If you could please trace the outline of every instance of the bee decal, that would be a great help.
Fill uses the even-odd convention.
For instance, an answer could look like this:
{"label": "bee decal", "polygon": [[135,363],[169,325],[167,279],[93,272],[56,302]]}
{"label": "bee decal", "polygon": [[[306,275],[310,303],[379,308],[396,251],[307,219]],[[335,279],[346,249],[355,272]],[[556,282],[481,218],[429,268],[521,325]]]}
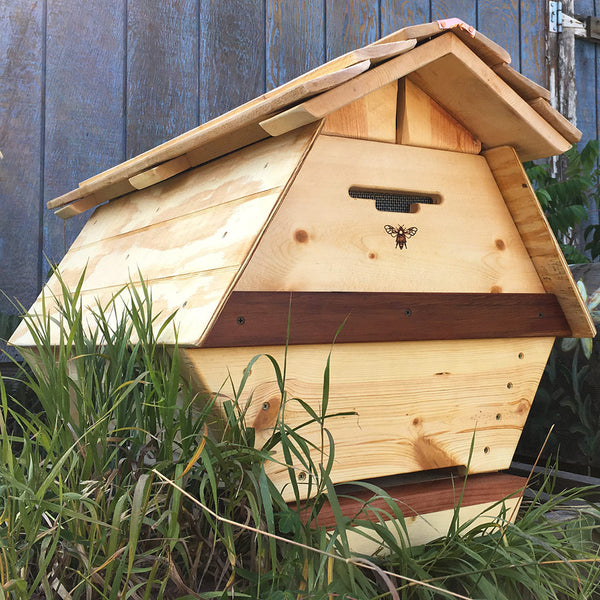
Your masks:
{"label": "bee decal", "polygon": [[396,237],[396,248],[402,249],[407,247],[407,239],[415,235],[418,231],[416,227],[410,227],[405,229],[403,225],[400,225],[396,228],[390,225],[385,225],[384,228],[387,233],[392,236]]}

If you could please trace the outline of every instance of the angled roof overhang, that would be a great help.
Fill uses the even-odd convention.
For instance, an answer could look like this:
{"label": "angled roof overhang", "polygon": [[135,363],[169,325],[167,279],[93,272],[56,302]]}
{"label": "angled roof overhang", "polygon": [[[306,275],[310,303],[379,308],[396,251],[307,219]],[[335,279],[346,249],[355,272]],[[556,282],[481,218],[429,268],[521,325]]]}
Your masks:
{"label": "angled roof overhang", "polygon": [[278,135],[318,120],[393,80],[408,76],[478,138],[486,149],[502,146],[513,146],[521,160],[529,160],[562,153],[580,138],[581,133],[549,105],[549,92],[510,68],[510,54],[461,20],[449,19],[402,29],[370,45],[342,56],[211,121],[81,183],[78,188],[47,203],[60,217],[67,218],[138,189],[144,189],[186,170],[273,135]]}

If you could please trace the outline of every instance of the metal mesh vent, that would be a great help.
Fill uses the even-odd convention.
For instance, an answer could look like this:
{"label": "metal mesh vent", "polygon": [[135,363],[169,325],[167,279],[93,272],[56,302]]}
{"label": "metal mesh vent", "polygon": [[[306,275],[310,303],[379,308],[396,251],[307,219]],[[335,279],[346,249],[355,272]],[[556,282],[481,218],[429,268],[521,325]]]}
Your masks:
{"label": "metal mesh vent", "polygon": [[437,204],[436,200],[431,196],[423,196],[402,192],[379,190],[369,190],[354,188],[350,188],[349,195],[353,198],[375,200],[375,205],[376,209],[383,212],[406,213],[411,213],[411,205],[416,204]]}

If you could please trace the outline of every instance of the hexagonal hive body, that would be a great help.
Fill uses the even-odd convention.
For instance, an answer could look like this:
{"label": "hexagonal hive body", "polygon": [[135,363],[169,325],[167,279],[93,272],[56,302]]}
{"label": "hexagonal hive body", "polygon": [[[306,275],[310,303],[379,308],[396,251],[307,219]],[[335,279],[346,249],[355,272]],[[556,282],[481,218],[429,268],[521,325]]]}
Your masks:
{"label": "hexagonal hive body", "polygon": [[[106,301],[139,270],[151,288],[155,310],[165,317],[175,311],[178,340],[190,378],[207,400],[218,393],[214,421],[223,421],[223,403],[234,398],[227,379],[238,383],[247,364],[256,354],[270,354],[285,364],[287,398],[299,397],[318,413],[322,402],[323,374],[329,356],[331,361],[327,427],[335,442],[334,483],[468,466],[470,473],[493,473],[509,466],[555,336],[593,336],[593,326],[520,162],[561,153],[579,138],[579,132],[549,106],[548,92],[509,68],[509,54],[466,24],[453,20],[410,27],[335,60],[239,108],[90,180],[50,204],[63,219],[99,205],[59,266],[64,282],[73,286],[87,268],[81,294],[86,302]],[[249,404],[245,421],[256,429],[257,444],[268,440],[281,410],[281,393],[270,361],[255,362],[240,401]],[[328,453],[318,422],[303,428],[301,434],[314,443],[315,460]],[[292,499],[287,466],[269,463],[268,474]],[[285,422],[294,428],[308,420],[300,402],[286,402]],[[496,500],[501,488],[488,481],[472,502],[478,506]],[[297,477],[308,495],[311,475],[297,463]],[[10,341],[23,346],[33,343],[22,326]],[[167,346],[176,340],[170,328],[160,338]],[[453,498],[431,509],[431,513],[453,506]],[[53,277],[47,291],[60,292]]]}

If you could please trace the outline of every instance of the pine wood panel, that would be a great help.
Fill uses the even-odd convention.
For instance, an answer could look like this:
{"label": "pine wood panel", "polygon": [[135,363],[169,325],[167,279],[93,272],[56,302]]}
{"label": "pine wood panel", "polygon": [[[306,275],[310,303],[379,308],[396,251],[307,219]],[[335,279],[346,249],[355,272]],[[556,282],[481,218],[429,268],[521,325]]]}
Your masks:
{"label": "pine wood panel", "polygon": [[541,98],[547,101],[551,101],[551,95],[550,91],[526,77],[506,63],[502,63],[493,67],[494,72],[502,78],[507,83],[524,99],[528,101],[534,100]]}
{"label": "pine wood panel", "polygon": [[546,291],[555,294],[566,316],[574,337],[595,337],[595,327],[577,289],[563,255],[556,241],[531,185],[513,148],[498,148],[486,152],[485,156],[521,235]]}
{"label": "pine wood panel", "polygon": [[[525,102],[516,92],[489,68],[470,50],[456,41],[452,43],[453,51],[439,60],[420,68],[412,77],[413,81],[424,91],[436,100],[488,148],[504,145],[514,146],[521,160],[530,160],[564,152],[571,146],[551,125]],[[465,102],[464,90],[468,90],[469,102]]]}
{"label": "pine wood panel", "polygon": [[194,0],[178,0],[174,2],[149,3],[144,0],[128,0],[127,5],[127,139],[126,158],[132,157],[198,125],[199,98],[198,79],[198,3]]}
{"label": "pine wood panel", "polygon": [[[232,155],[148,189],[137,192],[126,199],[100,207],[88,223],[59,267],[63,280],[73,290],[85,269],[85,279],[82,289],[83,303],[92,304],[97,297],[107,300],[119,287],[139,278],[139,271],[152,289],[155,310],[162,313],[156,324],[157,329],[173,311],[179,309],[176,323],[180,329],[178,341],[183,345],[196,343],[217,310],[242,265],[247,259],[277,202],[313,139],[315,128],[311,128],[282,140],[268,140],[257,149],[254,163]],[[13,343],[26,344],[30,341],[22,326],[13,339]],[[54,276],[48,284],[46,292],[60,295],[60,284]],[[163,343],[174,343],[173,331],[168,330],[162,339]],[[39,299],[32,311],[40,311]]]}
{"label": "pine wood panel", "polygon": [[[190,165],[198,165],[269,137],[258,124],[268,113],[349,80],[368,69],[371,62],[406,51],[412,47],[412,43],[402,42],[398,44],[386,44],[382,49],[354,52],[335,61],[339,70],[330,71],[331,64],[316,72],[271,92],[176,138],[156,148],[81,183],[77,189],[48,202],[48,208],[65,207],[61,214],[65,218],[81,212],[76,205],[81,198],[86,206],[95,205],[128,193],[135,189],[129,180],[167,162],[178,159],[185,154]],[[348,61],[352,64],[346,67],[339,67]],[[65,208],[68,203],[71,209]]]}
{"label": "pine wood panel", "polygon": [[328,116],[322,131],[327,134],[360,139],[367,139],[391,143],[396,143],[397,100],[398,92],[398,82],[395,81],[374,91],[360,99],[345,106]]}
{"label": "pine wood panel", "polygon": [[397,135],[398,143],[408,145],[478,154],[481,150],[481,142],[473,137],[470,132],[448,113],[436,102],[415,85],[408,76],[399,81],[398,110],[398,128]]}
{"label": "pine wood panel", "polygon": [[[83,11],[80,0],[63,0],[48,4],[46,58],[46,76],[44,186],[45,200],[55,197],[76,186],[78,182],[122,161],[125,157],[123,100],[124,86],[123,70],[125,47],[125,11],[123,1],[106,0],[90,3]],[[54,265],[59,262],[85,223],[86,217],[71,219],[67,225],[44,210],[44,254]],[[83,39],[95,41],[83,45]]]}
{"label": "pine wood panel", "polygon": [[554,110],[548,101],[542,98],[538,98],[529,102],[530,106],[543,117],[566,139],[573,144],[578,142],[581,138],[582,132],[560,113]]}
{"label": "pine wood panel", "polygon": [[433,294],[419,293],[233,292],[229,298],[222,312],[203,342],[202,347],[215,347],[329,343],[335,338],[338,343],[455,339],[473,339],[507,337],[566,337],[570,335],[570,328],[555,297],[550,294]]}
{"label": "pine wood panel", "polygon": [[[331,351],[331,378],[325,427],[332,433],[335,443],[335,459],[332,476],[334,482],[347,481],[469,464],[470,473],[485,472],[508,468],[553,342],[553,338],[523,338],[515,339],[412,342],[291,346],[287,349],[286,378],[287,401],[283,419],[292,428],[309,420],[305,410],[292,398],[301,398],[319,414],[323,389],[323,374],[328,356]],[[283,368],[284,346],[265,347],[183,350],[182,361],[193,374],[199,390],[218,391],[217,405],[233,398],[229,375],[236,387],[249,360],[257,354],[270,354]],[[256,362],[239,400],[242,407],[250,402],[245,422],[256,429],[258,447],[268,440],[280,410],[280,393],[271,363],[264,357]],[[281,489],[286,485],[287,470],[274,462],[267,465],[269,476]],[[318,447],[322,444],[320,426],[313,424],[302,428],[302,435]],[[289,485],[283,495],[291,500]],[[315,451],[313,459],[318,460],[319,452]],[[474,451],[469,462],[471,444]],[[309,480],[307,473],[299,479]],[[277,450],[276,460],[282,459]]]}
{"label": "pine wood panel", "polygon": [[[409,74],[413,82],[434,99],[461,123],[488,148],[503,145],[513,145],[523,161],[565,152],[570,146],[569,142],[561,135],[473,52],[452,33],[446,33],[416,48],[409,53],[392,60],[359,76],[353,81],[317,96],[261,122],[261,126],[272,135],[280,135],[294,128],[325,117],[332,112],[394,80]],[[465,102],[465,91],[469,89],[469,102]]]}
{"label": "pine wood panel", "polygon": [[93,224],[72,246],[73,250],[131,232],[146,229],[161,223],[166,223],[240,199],[270,191],[285,184],[286,179],[298,163],[300,150],[306,142],[307,131],[300,131],[280,140],[267,140],[177,176],[156,186],[135,192],[106,207],[100,207],[89,220]]}
{"label": "pine wood panel", "polygon": [[[536,293],[544,291],[485,160],[479,156],[320,135],[285,201],[275,216],[253,258],[243,273],[236,289],[242,291],[332,291],[527,292]],[[408,214],[377,211],[372,200],[348,197],[350,186],[441,195],[441,204],[430,205],[420,204],[418,212]],[[396,248],[394,237],[387,234],[384,225],[418,227],[416,235],[408,240],[406,249]]]}
{"label": "pine wood panel", "polygon": [[43,17],[43,5],[33,0],[24,0],[20,2],[0,2],[0,23],[2,27],[0,38],[0,150],[2,154],[0,161],[0,198],[2,211],[0,221],[0,288],[8,297],[0,293],[0,310],[13,314],[16,310],[8,299],[16,298],[25,305],[29,305],[38,293],[41,280],[42,261],[40,200],[43,193],[40,157],[44,151],[40,133],[43,126],[42,100],[44,89],[42,69]]}

